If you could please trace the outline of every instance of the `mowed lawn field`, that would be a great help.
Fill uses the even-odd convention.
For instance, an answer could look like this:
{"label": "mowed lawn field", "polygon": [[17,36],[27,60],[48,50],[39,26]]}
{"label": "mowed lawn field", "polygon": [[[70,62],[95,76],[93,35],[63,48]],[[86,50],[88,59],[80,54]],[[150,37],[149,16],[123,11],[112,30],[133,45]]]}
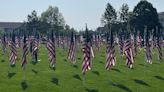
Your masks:
{"label": "mowed lawn field", "polygon": [[[118,47],[116,47],[116,55],[117,61],[116,66],[114,66],[112,70],[107,71],[105,68],[106,61],[105,52],[105,46],[102,47],[99,52],[95,53],[95,57],[92,62],[92,70],[87,72],[85,76],[82,75],[81,71],[82,57],[82,53],[80,49],[78,49],[77,54],[77,63],[73,66],[71,62],[67,58],[67,50],[66,48],[63,54],[61,48],[56,48],[56,58],[57,56],[56,65],[56,71],[50,69],[49,64],[48,55],[46,47],[43,44],[39,49],[39,55],[38,57],[40,61],[36,64],[31,64],[31,56],[29,52],[28,57],[28,62],[24,72],[21,67],[22,52],[19,48],[18,59],[15,67],[9,67],[9,48],[5,55],[0,54],[0,92],[164,92],[164,62],[159,62],[157,56],[157,50],[153,56],[152,54],[153,60],[153,64],[146,63],[145,58],[145,53],[143,49],[138,54],[135,58],[134,68],[129,70],[125,64],[125,58],[121,58],[119,52]],[[23,81],[24,73],[26,81]],[[1,49],[0,53],[2,53]]]}

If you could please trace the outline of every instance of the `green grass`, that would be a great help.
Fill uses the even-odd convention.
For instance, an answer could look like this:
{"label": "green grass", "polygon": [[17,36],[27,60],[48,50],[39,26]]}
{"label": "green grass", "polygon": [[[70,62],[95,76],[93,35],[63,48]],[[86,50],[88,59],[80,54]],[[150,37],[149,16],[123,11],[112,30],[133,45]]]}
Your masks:
{"label": "green grass", "polygon": [[35,65],[34,66],[31,62],[30,52],[28,55],[28,62],[25,73],[26,77],[26,81],[24,82],[23,83],[23,78],[24,72],[21,67],[21,57],[20,57],[22,53],[19,53],[19,58],[16,63],[16,67],[9,67],[9,49],[5,55],[0,55],[0,92],[162,92],[164,89],[164,62],[160,63],[157,59],[157,51],[153,56],[153,65],[146,63],[145,58],[145,53],[143,50],[139,52],[135,59],[134,68],[135,69],[130,69],[125,66],[125,59],[120,57],[120,55],[118,49],[116,51],[117,58],[117,62],[116,66],[114,66],[112,70],[109,71],[105,70],[106,57],[105,56],[105,46],[101,48],[100,52],[96,53],[94,60],[93,58],[93,63],[92,70],[87,72],[85,77],[83,76],[81,72],[82,54],[80,49],[78,50],[77,57],[77,67],[73,66],[71,62],[67,59],[67,49],[62,56],[61,49],[57,48],[57,58],[56,69],[55,71],[51,69],[50,70],[49,63],[47,53],[47,49],[43,45],[39,50],[39,59],[42,60]]}

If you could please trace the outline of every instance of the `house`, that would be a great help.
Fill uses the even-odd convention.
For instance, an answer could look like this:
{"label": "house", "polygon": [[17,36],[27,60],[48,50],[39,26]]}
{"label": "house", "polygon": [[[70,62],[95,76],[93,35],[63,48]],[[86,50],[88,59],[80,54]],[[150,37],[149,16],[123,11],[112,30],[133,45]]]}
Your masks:
{"label": "house", "polygon": [[0,28],[4,30],[5,31],[11,31],[22,26],[23,24],[23,22],[0,22]]}

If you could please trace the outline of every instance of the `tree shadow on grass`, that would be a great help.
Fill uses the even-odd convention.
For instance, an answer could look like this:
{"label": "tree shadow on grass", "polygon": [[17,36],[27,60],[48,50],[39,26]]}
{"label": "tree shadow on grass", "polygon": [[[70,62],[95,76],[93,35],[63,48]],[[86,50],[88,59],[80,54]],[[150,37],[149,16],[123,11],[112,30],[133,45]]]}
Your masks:
{"label": "tree shadow on grass", "polygon": [[122,72],[118,69],[114,68],[112,68],[112,70],[120,73]]}
{"label": "tree shadow on grass", "polygon": [[1,60],[2,63],[6,61],[5,60]]}
{"label": "tree shadow on grass", "polygon": [[22,89],[25,90],[29,87],[28,86],[26,82],[27,81],[22,81],[21,84]]}
{"label": "tree shadow on grass", "polygon": [[164,82],[164,77],[158,76],[153,76],[156,78],[160,80],[163,80]]}
{"label": "tree shadow on grass", "polygon": [[64,62],[67,62],[67,59],[64,59]]}
{"label": "tree shadow on grass", "polygon": [[161,64],[161,62],[157,62],[159,63],[156,62],[154,63],[152,63],[157,65]]}
{"label": "tree shadow on grass", "polygon": [[103,55],[101,55],[101,57],[106,57]]}
{"label": "tree shadow on grass", "polygon": [[39,62],[37,61],[31,61],[32,64],[35,65]]}
{"label": "tree shadow on grass", "polygon": [[147,65],[143,64],[139,64],[139,65],[145,67],[149,67]]}
{"label": "tree shadow on grass", "polygon": [[104,62],[100,61],[99,62],[99,63],[104,64]]}
{"label": "tree shadow on grass", "polygon": [[134,79],[135,82],[139,84],[144,85],[149,87],[151,86],[142,80]]}
{"label": "tree shadow on grass", "polygon": [[112,83],[112,87],[113,86],[117,87],[123,90],[128,92],[132,92],[132,90],[131,90],[127,87],[121,84]]}
{"label": "tree shadow on grass", "polygon": [[12,68],[17,67],[15,66],[17,65],[13,64],[9,66]]}
{"label": "tree shadow on grass", "polygon": [[80,58],[79,56],[78,60],[82,59]]}
{"label": "tree shadow on grass", "polygon": [[33,71],[36,75],[38,72],[38,71],[33,69],[32,68],[32,73]]}
{"label": "tree shadow on grass", "polygon": [[15,72],[13,73],[8,72],[8,77],[9,79],[13,77],[16,73]]}
{"label": "tree shadow on grass", "polygon": [[51,82],[57,85],[59,85],[59,79],[55,78],[52,78]]}
{"label": "tree shadow on grass", "polygon": [[90,89],[86,88],[85,90],[88,92],[98,92],[98,90],[94,89]]}
{"label": "tree shadow on grass", "polygon": [[73,78],[77,79],[81,81],[82,81],[82,80],[78,74],[74,74],[76,75],[73,75]]}
{"label": "tree shadow on grass", "polygon": [[79,67],[77,65],[73,65],[73,67],[77,69]]}
{"label": "tree shadow on grass", "polygon": [[92,71],[92,73],[98,76],[101,74],[97,71]]}

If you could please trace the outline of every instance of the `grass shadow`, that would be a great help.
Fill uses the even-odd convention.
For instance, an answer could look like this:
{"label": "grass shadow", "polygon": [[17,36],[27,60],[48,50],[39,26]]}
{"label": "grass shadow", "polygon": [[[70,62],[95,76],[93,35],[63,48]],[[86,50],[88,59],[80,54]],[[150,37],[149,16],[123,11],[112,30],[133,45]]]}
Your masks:
{"label": "grass shadow", "polygon": [[73,65],[74,68],[78,69],[78,66],[77,65]]}
{"label": "grass shadow", "polygon": [[9,66],[13,68],[17,66],[15,64],[11,64],[13,65],[11,65]]}
{"label": "grass shadow", "polygon": [[112,68],[112,70],[120,73],[122,72],[118,69],[114,68]]}
{"label": "grass shadow", "polygon": [[92,73],[98,76],[101,74],[97,71],[92,71]]}
{"label": "grass shadow", "polygon": [[164,82],[164,77],[158,76],[153,76],[156,78],[160,80],[163,80]]}
{"label": "grass shadow", "polygon": [[39,62],[36,61],[31,61],[32,64],[35,65]]}
{"label": "grass shadow", "polygon": [[12,78],[16,73],[15,72],[13,73],[8,72],[8,78]]}
{"label": "grass shadow", "polygon": [[22,89],[25,90],[29,87],[28,86],[26,82],[27,81],[22,81],[21,84]]}
{"label": "grass shadow", "polygon": [[2,63],[6,61],[5,60],[1,60]]}
{"label": "grass shadow", "polygon": [[80,58],[79,56],[78,60],[82,59]]}
{"label": "grass shadow", "polygon": [[158,62],[152,64],[154,64],[159,65],[161,62],[156,63]]}
{"label": "grass shadow", "polygon": [[32,73],[33,71],[36,75],[38,72],[38,71],[33,69],[32,68]]}
{"label": "grass shadow", "polygon": [[103,55],[101,55],[101,57],[106,57]]}
{"label": "grass shadow", "polygon": [[147,65],[143,64],[139,64],[139,65],[145,67],[149,67]]}
{"label": "grass shadow", "polygon": [[51,67],[50,65],[50,69],[54,71],[56,70],[56,67]]}
{"label": "grass shadow", "polygon": [[149,87],[151,86],[142,80],[134,79],[135,82],[139,84],[144,85]]}
{"label": "grass shadow", "polygon": [[99,62],[99,63],[104,64],[104,62],[100,61]]}
{"label": "grass shadow", "polygon": [[74,74],[76,75],[73,75],[73,78],[77,79],[81,81],[82,81],[82,80],[78,74]]}
{"label": "grass shadow", "polygon": [[98,92],[98,90],[94,89],[90,89],[86,88],[85,90],[88,92]]}
{"label": "grass shadow", "polygon": [[131,90],[127,87],[121,84],[112,83],[112,87],[113,86],[117,87],[123,90],[128,92],[132,92],[132,90]]}
{"label": "grass shadow", "polygon": [[57,85],[59,85],[59,79],[55,78],[52,78],[51,82]]}
{"label": "grass shadow", "polygon": [[67,59],[64,59],[64,62],[67,62]]}

